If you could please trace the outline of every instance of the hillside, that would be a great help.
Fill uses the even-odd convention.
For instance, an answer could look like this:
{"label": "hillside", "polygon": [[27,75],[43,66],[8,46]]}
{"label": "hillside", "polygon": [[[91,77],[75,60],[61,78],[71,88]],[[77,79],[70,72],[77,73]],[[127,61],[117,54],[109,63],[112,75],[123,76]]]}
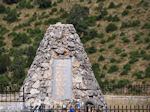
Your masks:
{"label": "hillside", "polygon": [[[63,23],[72,23],[76,27],[78,34],[79,34],[90,59],[96,78],[101,86],[112,84],[111,85],[122,87],[129,84],[150,84],[150,4],[149,0],[72,0],[53,0],[53,3],[49,0],[18,0],[20,1],[12,0],[4,0],[10,3],[5,3],[0,1],[0,84],[12,85],[13,84],[21,85],[33,60],[35,54],[40,42],[43,37],[46,30],[50,24],[54,24],[59,21]],[[16,1],[16,3],[11,3],[11,1]]]}

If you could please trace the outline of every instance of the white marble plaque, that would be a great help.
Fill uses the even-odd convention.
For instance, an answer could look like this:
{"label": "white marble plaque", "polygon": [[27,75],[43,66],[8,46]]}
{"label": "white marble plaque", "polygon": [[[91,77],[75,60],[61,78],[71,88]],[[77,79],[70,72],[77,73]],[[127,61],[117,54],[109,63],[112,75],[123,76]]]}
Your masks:
{"label": "white marble plaque", "polygon": [[60,100],[71,99],[72,95],[72,68],[71,59],[54,59],[53,64],[52,71],[53,69],[53,82],[52,87],[53,85],[52,89],[53,87],[52,91],[53,99]]}

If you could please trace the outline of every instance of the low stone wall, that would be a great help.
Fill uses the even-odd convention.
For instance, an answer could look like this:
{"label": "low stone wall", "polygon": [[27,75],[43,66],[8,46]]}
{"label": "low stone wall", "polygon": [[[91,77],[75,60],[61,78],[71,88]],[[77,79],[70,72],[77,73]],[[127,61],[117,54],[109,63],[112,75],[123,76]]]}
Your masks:
{"label": "low stone wall", "polygon": [[120,105],[119,106],[125,105],[129,106],[132,105],[136,106],[141,105],[145,106],[146,105],[150,105],[150,96],[126,96],[112,95],[104,95],[105,100],[108,106]]}
{"label": "low stone wall", "polygon": [[0,102],[0,112],[19,112],[24,109],[24,103],[22,102]]}

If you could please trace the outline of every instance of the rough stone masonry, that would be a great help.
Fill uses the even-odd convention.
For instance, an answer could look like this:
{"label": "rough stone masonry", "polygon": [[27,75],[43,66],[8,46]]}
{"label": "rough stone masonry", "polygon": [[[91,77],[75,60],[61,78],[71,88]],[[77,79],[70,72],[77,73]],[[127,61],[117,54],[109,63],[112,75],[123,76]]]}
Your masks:
{"label": "rough stone masonry", "polygon": [[85,106],[86,104],[91,103],[96,107],[101,106],[102,108],[106,108],[106,104],[99,86],[94,76],[89,59],[80,40],[79,36],[76,32],[75,27],[71,24],[66,24],[56,23],[58,24],[50,25],[45,34],[43,39],[40,44],[39,48],[37,50],[36,55],[32,64],[29,70],[23,86],[25,91],[25,103],[27,107],[30,106],[34,107],[43,104],[48,108],[56,107],[66,104],[66,105],[71,102],[80,102],[81,106]]}

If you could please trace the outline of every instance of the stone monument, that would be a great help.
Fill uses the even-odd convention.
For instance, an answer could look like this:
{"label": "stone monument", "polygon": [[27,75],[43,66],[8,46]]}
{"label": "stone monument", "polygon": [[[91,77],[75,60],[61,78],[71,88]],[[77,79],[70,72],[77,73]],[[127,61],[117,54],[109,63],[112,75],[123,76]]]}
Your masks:
{"label": "stone monument", "polygon": [[81,107],[86,105],[91,104],[98,108],[99,107],[106,109],[107,107],[103,97],[102,93],[91,68],[91,65],[88,58],[83,46],[77,33],[73,25],[71,24],[64,24],[58,23],[54,25],[50,25],[45,34],[43,39],[40,44],[33,62],[28,72],[28,74],[25,80],[23,85],[24,89],[25,104],[27,107],[30,106],[34,108],[35,106],[43,104],[48,108],[56,107],[61,106],[64,104],[67,105],[70,103],[76,102],[80,103]]}

